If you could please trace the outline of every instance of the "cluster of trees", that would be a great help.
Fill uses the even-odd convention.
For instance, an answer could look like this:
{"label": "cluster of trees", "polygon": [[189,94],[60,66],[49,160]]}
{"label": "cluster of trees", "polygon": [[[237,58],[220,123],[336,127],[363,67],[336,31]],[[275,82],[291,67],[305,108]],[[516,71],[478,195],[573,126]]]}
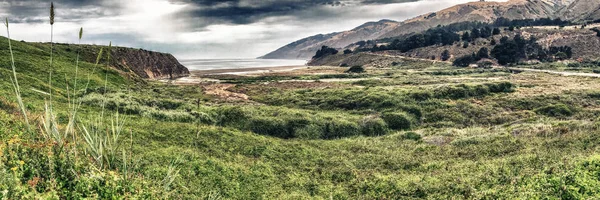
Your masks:
{"label": "cluster of trees", "polygon": [[[359,46],[358,51],[371,51],[398,50],[404,52],[417,48],[438,45],[451,45],[462,40],[465,48],[469,46],[468,42],[471,42],[478,38],[487,38],[501,33],[500,27],[509,27],[508,30],[512,31],[521,27],[532,26],[562,26],[571,25],[574,23],[558,19],[545,18],[535,19],[522,19],[512,20],[505,18],[498,18],[494,23],[471,22],[464,22],[456,23],[445,26],[439,26],[428,30],[422,33],[403,36],[404,39],[384,39],[378,42],[388,42],[390,44],[378,46],[376,41],[363,41],[356,43]],[[456,33],[467,30],[471,30],[465,32],[461,35]],[[496,41],[492,41],[494,46]]]}
{"label": "cluster of trees", "polygon": [[[483,47],[476,53],[474,52],[470,55],[463,56],[458,58],[454,60],[453,65],[455,66],[466,67],[473,63],[485,58],[490,58],[489,50],[485,47]],[[441,54],[444,55],[444,53]]]}
{"label": "cluster of trees", "polygon": [[460,41],[460,35],[454,32],[447,30],[443,28],[435,28],[427,30],[423,33],[417,34],[412,35],[407,38],[402,40],[396,39],[388,45],[376,46],[371,49],[372,51],[395,50],[399,50],[405,52],[417,48],[436,45],[451,45],[455,42]]}
{"label": "cluster of trees", "polygon": [[322,46],[322,48],[316,52],[316,55],[311,58],[315,59],[320,58],[329,55],[334,55],[338,53],[339,51],[333,48],[331,48],[327,46]]}
{"label": "cluster of trees", "polygon": [[571,47],[566,46],[558,47],[552,47],[549,49],[545,49],[537,43],[537,40],[534,36],[527,40],[523,38],[517,34],[512,40],[507,37],[503,37],[500,42],[500,44],[495,46],[491,53],[492,56],[498,60],[498,63],[504,65],[517,63],[520,59],[529,60],[536,59],[542,61],[564,60],[572,57],[573,52]]}
{"label": "cluster of trees", "polygon": [[569,21],[565,21],[558,18],[554,19],[549,18],[531,19],[517,19],[513,20],[505,18],[498,18],[493,24],[493,26],[498,27],[517,27],[538,26],[564,26],[573,25],[573,23]]}
{"label": "cluster of trees", "polygon": [[502,31],[498,28],[492,28],[488,26],[486,26],[480,29],[475,28],[473,29],[469,32],[464,32],[462,36],[461,37],[463,41],[467,41],[469,42],[474,40],[478,38],[488,38],[494,35],[499,35],[501,32]]}
{"label": "cluster of trees", "polygon": [[572,48],[568,46],[552,47],[549,49],[545,49],[540,45],[537,42],[536,38],[532,37],[529,39],[525,39],[520,35],[517,34],[514,38],[503,37],[498,45],[494,46],[490,54],[487,48],[481,48],[477,53],[457,58],[453,63],[453,65],[458,66],[465,67],[484,58],[495,58],[499,64],[504,65],[515,64],[522,60],[530,60],[535,59],[546,62],[556,60],[562,60],[571,58],[573,54]]}

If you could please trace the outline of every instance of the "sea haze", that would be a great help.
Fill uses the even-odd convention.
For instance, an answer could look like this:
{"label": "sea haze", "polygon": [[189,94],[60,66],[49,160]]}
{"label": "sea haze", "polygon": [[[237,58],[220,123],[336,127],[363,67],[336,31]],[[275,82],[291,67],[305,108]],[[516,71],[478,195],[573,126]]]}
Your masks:
{"label": "sea haze", "polygon": [[190,70],[204,70],[227,69],[239,69],[250,68],[269,67],[292,66],[304,66],[307,61],[303,60],[289,60],[267,59],[191,59],[187,60],[180,60],[180,63],[186,67]]}

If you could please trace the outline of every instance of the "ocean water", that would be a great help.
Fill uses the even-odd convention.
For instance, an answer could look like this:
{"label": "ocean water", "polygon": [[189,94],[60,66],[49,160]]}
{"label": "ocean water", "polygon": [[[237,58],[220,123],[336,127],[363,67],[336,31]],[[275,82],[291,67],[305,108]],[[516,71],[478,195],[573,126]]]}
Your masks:
{"label": "ocean water", "polygon": [[292,66],[301,66],[305,65],[307,61],[303,60],[287,60],[265,59],[190,59],[188,60],[180,60],[180,63],[186,67],[190,70],[206,70],[229,69],[256,68],[263,67],[269,67]]}

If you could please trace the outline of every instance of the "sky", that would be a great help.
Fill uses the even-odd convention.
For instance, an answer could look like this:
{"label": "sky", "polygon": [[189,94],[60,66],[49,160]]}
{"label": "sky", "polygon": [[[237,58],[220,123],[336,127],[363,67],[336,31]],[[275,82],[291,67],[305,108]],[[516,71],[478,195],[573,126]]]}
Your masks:
{"label": "sky", "polygon": [[[423,14],[440,10],[458,4],[475,0],[252,0],[55,0],[55,8],[54,41],[62,43],[78,43],[78,32],[80,27],[84,28],[83,44],[108,44],[111,40],[113,45],[140,48],[156,51],[172,53],[179,59],[220,58],[253,58],[261,56],[289,43],[313,35],[349,30],[366,22],[387,19],[400,21]],[[51,2],[38,0],[0,0],[0,19],[9,18],[11,37],[16,40],[23,40],[33,42],[50,42],[49,8]],[[6,36],[6,32],[2,31],[2,36]]]}

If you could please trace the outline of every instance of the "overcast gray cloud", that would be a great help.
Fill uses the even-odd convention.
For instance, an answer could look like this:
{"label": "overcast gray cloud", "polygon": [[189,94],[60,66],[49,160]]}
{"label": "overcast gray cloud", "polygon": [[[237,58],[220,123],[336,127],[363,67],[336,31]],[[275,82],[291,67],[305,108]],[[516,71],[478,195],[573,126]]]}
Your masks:
{"label": "overcast gray cloud", "polygon": [[[84,43],[106,44],[110,41],[119,46],[129,46],[174,53],[178,58],[248,58],[261,56],[286,44],[302,38],[321,33],[326,33],[351,29],[368,21],[377,21],[382,19],[401,20],[472,0],[126,0],[55,0],[56,12],[55,39],[59,42],[76,42],[78,27],[84,27]],[[49,41],[48,24],[49,1],[33,0],[0,0],[0,17],[8,17],[12,24],[11,29],[13,38],[28,41]]]}

